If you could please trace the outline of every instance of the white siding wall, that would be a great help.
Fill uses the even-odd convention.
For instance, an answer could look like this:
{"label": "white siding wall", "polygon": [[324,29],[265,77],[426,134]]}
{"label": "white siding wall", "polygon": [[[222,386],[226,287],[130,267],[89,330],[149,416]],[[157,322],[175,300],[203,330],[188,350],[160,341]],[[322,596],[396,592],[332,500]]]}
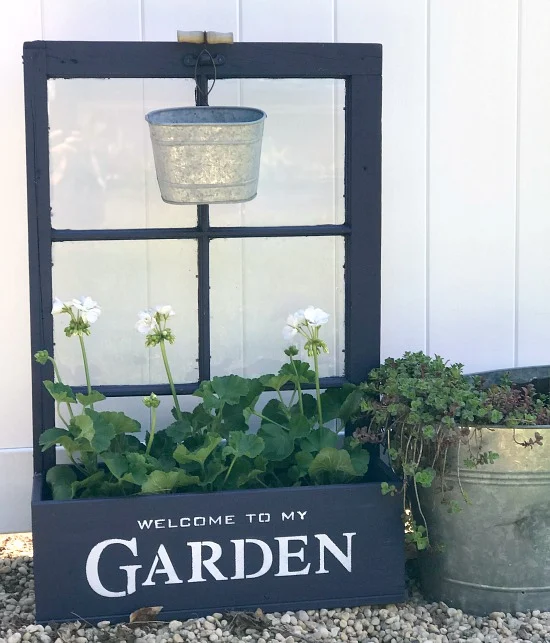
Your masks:
{"label": "white siding wall", "polygon": [[0,377],[4,413],[0,419],[0,532],[22,530],[30,527],[31,427],[23,102],[21,54],[23,41],[37,39],[82,40],[173,40],[176,28],[233,31],[239,41],[381,42],[384,47],[383,141],[383,223],[382,356],[397,355],[408,349],[434,352],[465,363],[467,370],[550,363],[550,260],[549,246],[550,160],[550,3],[546,0],[464,0],[452,4],[443,0],[178,0],[21,0],[10,4],[9,17],[0,25],[0,57],[2,144],[0,148],[1,237],[0,268],[4,312],[0,317],[0,343],[3,362]]}

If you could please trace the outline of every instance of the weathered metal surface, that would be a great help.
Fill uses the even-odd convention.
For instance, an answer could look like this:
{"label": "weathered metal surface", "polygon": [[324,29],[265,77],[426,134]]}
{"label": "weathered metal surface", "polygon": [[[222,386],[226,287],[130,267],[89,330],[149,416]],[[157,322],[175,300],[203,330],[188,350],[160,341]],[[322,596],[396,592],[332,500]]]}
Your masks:
{"label": "weathered metal surface", "polygon": [[262,138],[265,115],[263,111],[253,108],[197,106],[158,110],[148,113],[145,117],[149,124],[158,182],[162,198],[166,202],[176,204],[201,204],[243,202],[253,199],[257,192]]}
{"label": "weathered metal surface", "polygon": [[[463,446],[449,453],[445,483],[451,488],[446,494],[448,500],[454,500],[462,506],[460,513],[449,513],[447,504],[441,504],[440,484],[429,490],[423,490],[421,496],[422,507],[430,529],[430,538],[436,550],[421,556],[422,581],[426,592],[432,597],[469,612],[483,614],[495,611],[511,612],[538,609],[542,611],[550,610],[550,427],[516,429],[515,437],[518,442],[527,441],[537,431],[543,435],[543,445],[525,448],[515,443],[513,428],[483,429],[479,451],[494,451],[500,455],[496,463],[471,469],[460,466],[468,456],[468,448]],[[462,491],[468,496],[471,505],[465,504]]]}

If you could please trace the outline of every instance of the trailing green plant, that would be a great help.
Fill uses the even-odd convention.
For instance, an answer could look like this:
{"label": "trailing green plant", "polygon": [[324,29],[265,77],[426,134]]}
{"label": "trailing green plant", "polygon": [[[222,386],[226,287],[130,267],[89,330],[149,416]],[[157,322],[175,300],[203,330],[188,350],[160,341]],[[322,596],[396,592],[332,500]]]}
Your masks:
{"label": "trailing green plant", "polygon": [[[368,469],[369,453],[355,437],[340,438],[338,432],[359,410],[363,393],[356,387],[349,385],[320,392],[318,357],[328,349],[320,336],[320,329],[328,320],[328,314],[312,307],[289,316],[284,332],[286,338],[303,337],[307,354],[313,358],[314,368],[298,358],[299,351],[295,344],[284,350],[288,360],[277,373],[251,378],[229,375],[202,382],[194,395],[201,400],[191,412],[183,412],[179,405],[170,369],[166,344],[174,344],[175,337],[168,324],[174,312],[170,306],[160,306],[155,309],[141,312],[135,328],[145,335],[145,345],[150,348],[160,347],[173,399],[173,423],[163,430],[156,429],[156,413],[161,400],[153,393],[142,400],[151,413],[151,424],[143,442],[135,435],[141,431],[140,424],[123,413],[93,409],[106,398],[92,389],[86,365],[87,395],[76,393],[63,382],[54,359],[45,350],[35,354],[40,364],[52,363],[56,381],[46,380],[44,385],[55,401],[59,417],[65,428],[46,429],[39,440],[44,451],[57,445],[63,447],[73,465],[56,465],[47,472],[47,479],[54,499],[63,499],[190,491],[206,492],[234,489],[344,483],[362,480]],[[96,302],[86,297],[86,310],[71,302],[55,301],[52,313],[69,315],[68,336],[77,335],[85,358],[84,335],[90,335],[90,324],[97,320],[100,310]],[[266,391],[277,396],[262,407],[259,398]],[[259,425],[255,433],[250,431],[253,421]],[[312,387],[317,391],[315,397],[306,391]],[[68,416],[63,418],[61,407],[66,407]]]}
{"label": "trailing green plant", "polygon": [[[392,467],[402,482],[401,489],[382,482],[382,494],[403,493],[403,518],[407,527],[407,540],[421,550],[430,545],[429,528],[423,512],[419,490],[431,487],[436,480],[440,488],[442,502],[446,503],[449,512],[453,513],[462,509],[457,501],[449,498],[446,478],[449,450],[455,446],[459,456],[456,461],[458,485],[466,503],[470,501],[462,488],[459,471],[461,466],[472,468],[492,464],[498,459],[498,453],[482,450],[481,428],[493,425],[526,426],[537,424],[550,424],[550,411],[547,399],[535,393],[534,387],[525,387],[517,390],[507,381],[486,388],[479,379],[465,377],[462,364],[450,364],[438,356],[430,357],[421,352],[408,352],[400,359],[387,359],[381,366],[370,373],[367,382],[361,385],[363,396],[361,421],[353,436],[363,443],[378,442],[385,449]],[[527,442],[515,441],[523,446],[532,447],[542,443],[542,436],[537,434]]]}

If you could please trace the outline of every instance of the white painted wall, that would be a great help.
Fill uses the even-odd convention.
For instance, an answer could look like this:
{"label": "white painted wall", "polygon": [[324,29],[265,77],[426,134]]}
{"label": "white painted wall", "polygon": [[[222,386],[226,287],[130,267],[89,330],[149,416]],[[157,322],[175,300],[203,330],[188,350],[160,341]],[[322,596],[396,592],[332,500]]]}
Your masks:
{"label": "white painted wall", "polygon": [[[233,31],[240,41],[382,42],[384,49],[383,138],[383,279],[382,356],[397,355],[408,349],[435,352],[464,363],[468,371],[550,362],[550,285],[546,277],[550,270],[549,236],[550,168],[550,3],[546,0],[295,0],[79,0],[23,0],[10,4],[9,18],[0,23],[0,56],[2,144],[0,148],[0,191],[2,195],[0,253],[4,313],[0,317],[0,343],[3,360],[0,379],[4,411],[0,420],[0,532],[30,528],[31,436],[24,135],[21,52],[24,40],[173,40],[176,28]],[[238,281],[240,302],[265,295],[255,282],[246,280],[247,270],[259,270],[261,255],[240,245],[223,250]],[[172,95],[172,90],[138,84],[124,96],[125,105],[141,124],[142,111]],[[334,143],[328,168],[336,194],[340,177],[338,120],[333,109],[340,101],[337,89],[328,101],[328,128]],[[254,342],[254,325],[234,315],[242,340],[241,364],[252,362],[243,351]],[[228,84],[218,88],[220,100],[262,89]],[[145,156],[144,167],[132,194],[148,195],[151,185]],[[220,368],[236,357],[222,353],[227,344],[222,332],[218,341]],[[222,213],[227,218],[261,216],[263,210],[241,210]],[[144,276],[154,263],[146,252],[136,259]],[[340,299],[332,292],[323,305],[337,309]],[[284,96],[278,107],[272,91],[271,109],[284,115]],[[168,296],[170,291],[146,291],[144,298]],[[335,269],[330,269],[330,290],[339,287]],[[217,306],[222,312],[232,299],[221,294]],[[338,218],[337,198],[325,216]],[[154,377],[155,365],[148,364],[143,377]],[[303,108],[308,109],[308,92],[303,93]],[[145,224],[153,206],[142,211]],[[269,199],[256,206],[265,209],[273,202]],[[341,338],[334,331],[335,352]],[[326,249],[338,264],[336,250]],[[279,158],[275,147],[267,158]],[[66,288],[74,288],[68,275]]]}

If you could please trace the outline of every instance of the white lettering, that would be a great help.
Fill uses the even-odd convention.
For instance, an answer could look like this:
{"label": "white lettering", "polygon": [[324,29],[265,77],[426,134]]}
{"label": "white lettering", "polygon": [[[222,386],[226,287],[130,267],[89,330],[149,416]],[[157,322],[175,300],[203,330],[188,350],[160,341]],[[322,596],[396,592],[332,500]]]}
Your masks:
{"label": "white lettering", "polygon": [[268,513],[260,513],[258,516],[259,523],[260,522],[270,522],[270,514]]}
{"label": "white lettering", "polygon": [[156,519],[155,522],[155,528],[157,529],[161,529],[165,528],[165,525],[166,519]]}
{"label": "white lettering", "polygon": [[302,520],[304,520],[306,513],[307,515],[307,510],[303,512],[301,511],[296,512],[300,515],[300,516]]}
{"label": "white lettering", "polygon": [[[213,576],[215,580],[227,580],[215,565],[222,555],[222,548],[218,543],[211,541],[188,542],[187,545],[192,549],[192,575],[188,582],[204,582],[205,580],[202,575],[202,565]],[[212,554],[209,559],[202,560],[202,547],[210,547]]]}
{"label": "white lettering", "polygon": [[[235,575],[230,579],[257,578],[267,573],[271,568],[273,561],[273,555],[269,546],[264,541],[253,539],[248,539],[244,540],[231,540],[235,547]],[[245,575],[245,567],[244,563],[245,557],[245,544],[254,544],[260,547],[262,552],[263,560],[261,567],[257,572]]]}
{"label": "white lettering", "polygon": [[189,527],[190,525],[190,519],[186,517],[180,519],[180,527]]}
{"label": "white lettering", "polygon": [[[178,578],[169,556],[164,546],[165,545],[160,545],[152,565],[148,576],[146,580],[143,584],[143,586],[154,586],[155,582],[152,577],[156,574],[166,574],[168,579],[164,584],[179,584],[184,582]],[[162,568],[158,568],[159,563],[162,563],[163,567]]]}
{"label": "white lettering", "polygon": [[255,514],[245,514],[247,518],[248,518],[250,523],[254,522],[253,521],[253,517],[257,515]]}
{"label": "white lettering", "polygon": [[289,558],[297,558],[302,562],[304,562],[304,550],[303,546],[298,552],[289,552],[289,545],[290,541],[299,541],[307,545],[307,536],[296,536],[292,537],[278,537],[274,539],[279,541],[279,572],[274,576],[283,576],[304,575],[308,574],[310,566],[310,562],[303,569],[294,571],[289,571],[288,564]]}
{"label": "white lettering", "polygon": [[195,517],[193,521],[194,526],[205,526],[206,522],[206,521],[205,517]]}
{"label": "white lettering", "polygon": [[177,524],[173,524],[171,517],[168,521],[168,528],[177,528],[178,526]]}
{"label": "white lettering", "polygon": [[209,525],[220,525],[222,524],[222,520],[221,516],[216,517],[218,518],[209,517]]}
{"label": "white lettering", "polygon": [[235,524],[234,520],[235,516],[233,515],[228,515],[226,516],[225,517],[225,524],[227,525],[231,525]]}
{"label": "white lettering", "polygon": [[327,549],[342,565],[348,572],[352,572],[352,538],[357,533],[344,533],[343,536],[345,536],[347,540],[347,551],[346,555],[326,534],[316,534],[315,537],[319,540],[320,546],[320,561],[319,570],[315,573],[319,574],[328,573],[328,571],[325,567],[325,549]]}
{"label": "white lettering", "polygon": [[153,520],[142,520],[144,521],[138,520],[138,525],[141,530],[146,529],[150,529],[153,523]]}
{"label": "white lettering", "polygon": [[100,542],[92,548],[86,562],[86,576],[91,589],[99,595],[111,598],[122,597],[135,592],[135,574],[137,569],[141,568],[141,565],[125,566],[119,568],[127,572],[127,591],[113,592],[106,589],[102,584],[99,578],[99,561],[103,552],[108,546],[115,545],[121,545],[129,549],[133,556],[137,558],[137,541],[135,537],[130,540],[115,539],[111,539]]}
{"label": "white lettering", "polygon": [[289,520],[294,520],[294,511],[293,511],[288,514],[287,514],[284,512],[282,512],[282,521]]}

